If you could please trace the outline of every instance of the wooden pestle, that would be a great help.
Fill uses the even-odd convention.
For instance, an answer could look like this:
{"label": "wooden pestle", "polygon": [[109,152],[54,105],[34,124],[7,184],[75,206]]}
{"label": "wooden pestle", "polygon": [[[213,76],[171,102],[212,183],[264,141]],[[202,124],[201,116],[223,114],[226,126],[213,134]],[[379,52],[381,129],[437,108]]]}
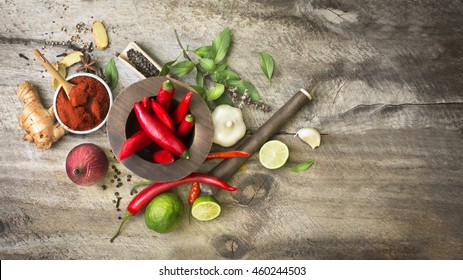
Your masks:
{"label": "wooden pestle", "polygon": [[[304,89],[300,89],[297,93],[290,98],[279,110],[256,131],[252,136],[247,139],[235,149],[247,152],[251,155],[260,149],[261,146],[266,142],[286,124],[290,118],[294,117],[298,111],[312,100],[312,96]],[[211,170],[208,174],[219,178],[227,182],[248,159],[248,157],[235,157],[224,160]],[[202,192],[212,194],[216,192],[216,188],[211,188],[206,185],[202,185]]]}
{"label": "wooden pestle", "polygon": [[34,55],[43,65],[50,73],[60,84],[68,97],[72,87],[75,86],[75,85],[65,80],[58,72],[48,61],[45,57],[38,49],[34,49],[33,52]]}

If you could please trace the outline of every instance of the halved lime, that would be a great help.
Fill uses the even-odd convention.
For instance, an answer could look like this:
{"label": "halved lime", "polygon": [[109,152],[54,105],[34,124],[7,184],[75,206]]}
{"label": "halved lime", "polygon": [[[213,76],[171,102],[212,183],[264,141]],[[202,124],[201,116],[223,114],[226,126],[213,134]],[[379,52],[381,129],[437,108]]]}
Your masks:
{"label": "halved lime", "polygon": [[221,207],[217,201],[213,196],[208,196],[204,195],[206,196],[199,196],[194,202],[192,206],[191,213],[193,217],[201,221],[208,221],[213,219],[219,216],[221,211]]}
{"label": "halved lime", "polygon": [[265,167],[269,169],[276,169],[281,167],[285,164],[289,157],[289,150],[286,144],[278,140],[272,140],[265,143],[261,148],[259,152],[259,160],[261,164]]}

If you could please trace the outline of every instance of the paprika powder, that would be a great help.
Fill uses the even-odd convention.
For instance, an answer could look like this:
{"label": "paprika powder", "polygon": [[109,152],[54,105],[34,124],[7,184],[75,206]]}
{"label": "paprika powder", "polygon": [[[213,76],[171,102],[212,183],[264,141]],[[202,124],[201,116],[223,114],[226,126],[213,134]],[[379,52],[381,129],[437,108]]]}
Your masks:
{"label": "paprika powder", "polygon": [[86,76],[78,76],[71,79],[70,82],[74,84],[69,94],[69,99],[66,95],[63,88],[60,89],[56,101],[57,113],[62,123],[72,130],[81,131],[89,130],[97,126],[102,122],[103,122],[109,110],[110,102],[109,95],[104,85],[94,78]]}

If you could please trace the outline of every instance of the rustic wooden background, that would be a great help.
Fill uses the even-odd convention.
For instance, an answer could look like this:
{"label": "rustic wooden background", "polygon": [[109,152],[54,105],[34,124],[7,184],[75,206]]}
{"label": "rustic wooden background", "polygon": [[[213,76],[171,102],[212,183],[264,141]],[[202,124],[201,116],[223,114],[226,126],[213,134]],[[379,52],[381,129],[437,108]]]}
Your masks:
{"label": "rustic wooden background", "polygon": [[[298,0],[294,1],[129,1],[5,1],[0,2],[1,141],[0,152],[0,259],[459,259],[463,258],[463,5],[461,1]],[[311,158],[317,163],[306,172],[294,173],[284,169],[270,171],[263,168],[254,154],[247,164],[247,169],[236,174],[231,182],[241,188],[234,194],[220,192],[218,196],[224,211],[218,219],[204,223],[185,217],[180,227],[173,233],[160,235],[148,230],[141,215],[129,222],[121,236],[112,244],[108,243],[124,212],[115,210],[116,191],[122,211],[130,200],[129,187],[140,178],[134,176],[127,182],[130,172],[112,158],[105,130],[86,136],[68,135],[47,151],[37,151],[33,144],[21,141],[22,131],[16,121],[22,107],[14,92],[22,79],[37,84],[45,106],[52,106],[52,94],[49,73],[33,58],[32,49],[39,48],[51,60],[68,49],[43,45],[48,40],[67,40],[76,33],[76,25],[81,22],[89,26],[94,19],[101,19],[109,27],[110,49],[92,52],[102,66],[131,41],[136,41],[159,62],[164,63],[176,57],[180,51],[173,34],[176,28],[184,45],[196,47],[210,43],[216,34],[228,26],[232,31],[232,46],[228,62],[244,78],[253,82],[267,103],[276,109],[301,87],[310,88],[319,83],[316,99],[285,126],[275,137],[287,143],[291,151],[289,166]],[[68,180],[64,168],[65,158],[70,149],[82,142],[92,142],[105,148],[124,185],[118,188],[110,181],[113,170],[105,181],[106,187],[77,187]],[[323,133],[321,146],[314,151],[293,135],[301,127],[315,127]],[[269,86],[258,65],[258,51],[266,51],[274,57],[276,65],[273,83]],[[272,115],[245,108],[244,113],[250,135]],[[120,81],[115,94],[139,79],[118,61]],[[187,188],[182,186],[178,192],[186,200]],[[84,41],[91,41],[91,33],[81,34]]]}

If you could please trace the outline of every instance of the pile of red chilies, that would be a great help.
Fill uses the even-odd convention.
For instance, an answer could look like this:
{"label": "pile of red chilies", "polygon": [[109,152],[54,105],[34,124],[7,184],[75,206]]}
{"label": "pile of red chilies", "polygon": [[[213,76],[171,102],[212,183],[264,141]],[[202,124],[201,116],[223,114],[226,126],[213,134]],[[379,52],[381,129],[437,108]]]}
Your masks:
{"label": "pile of red chilies", "polygon": [[171,110],[172,100],[176,89],[170,80],[166,80],[161,86],[155,100],[144,96],[141,102],[134,103],[134,111],[141,129],[136,133],[130,137],[123,143],[118,156],[119,162],[129,157],[148,146],[153,142],[157,144],[161,149],[153,153],[152,159],[154,163],[167,164],[174,162],[176,156],[189,159],[189,153],[183,141],[193,128],[195,121],[194,116],[188,112],[193,94],[192,92],[187,93],[182,99],[177,107]]}
{"label": "pile of red chilies", "polygon": [[[123,160],[149,145],[154,141],[163,149],[158,151],[153,154],[153,161],[163,164],[171,163],[175,160],[174,155],[187,159],[189,158],[188,151],[183,143],[178,139],[184,137],[190,132],[194,125],[194,116],[188,113],[189,106],[192,96],[191,92],[187,93],[181,101],[178,107],[173,111],[171,115],[167,113],[170,108],[175,89],[171,82],[168,80],[163,83],[155,100],[147,98],[143,98],[141,103],[135,103],[134,108],[137,119],[142,129],[125,141],[119,154],[119,160]],[[228,191],[235,191],[238,189],[215,177],[201,173],[193,173],[181,179],[169,182],[155,182],[144,189],[134,197],[128,205],[125,215],[115,235],[111,238],[110,242],[113,242],[120,233],[124,224],[131,216],[136,215],[156,196],[172,188],[182,184],[192,183],[188,199],[189,204],[193,203],[200,193],[200,183],[207,184],[221,188]],[[209,153],[206,160],[214,159],[227,158],[239,156],[249,156],[249,153],[241,151],[227,151],[221,152]]]}

